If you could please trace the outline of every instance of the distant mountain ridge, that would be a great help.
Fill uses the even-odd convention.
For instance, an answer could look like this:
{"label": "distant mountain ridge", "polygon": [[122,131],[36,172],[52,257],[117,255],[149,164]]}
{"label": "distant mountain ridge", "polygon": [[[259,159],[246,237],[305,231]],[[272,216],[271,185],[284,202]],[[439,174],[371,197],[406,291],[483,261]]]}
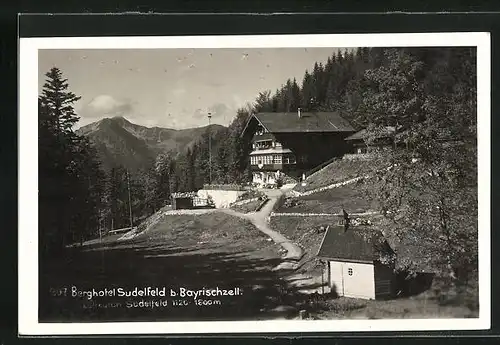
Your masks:
{"label": "distant mountain ridge", "polygon": [[[107,169],[120,165],[132,170],[135,170],[146,167],[155,159],[158,154],[169,152],[176,154],[185,150],[201,139],[203,134],[207,132],[208,126],[177,130],[175,129],[156,127],[147,127],[135,124],[125,118],[121,117],[106,118],[79,128],[77,133],[88,137],[95,146],[99,154],[104,168]],[[219,125],[211,125],[210,128],[212,135],[227,127]]]}

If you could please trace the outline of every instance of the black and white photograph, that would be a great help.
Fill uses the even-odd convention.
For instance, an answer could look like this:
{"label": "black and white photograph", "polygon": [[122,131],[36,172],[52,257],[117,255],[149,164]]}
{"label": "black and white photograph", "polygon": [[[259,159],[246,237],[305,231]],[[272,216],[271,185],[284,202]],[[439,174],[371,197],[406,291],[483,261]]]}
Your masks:
{"label": "black and white photograph", "polygon": [[[91,38],[21,39],[20,52],[20,153],[20,322],[35,329],[85,334],[85,327],[93,333],[154,332],[162,333],[284,331],[481,329],[489,326],[489,194],[489,38],[487,34],[435,34],[391,35],[304,35],[219,37]],[[164,327],[153,331],[155,323]]]}

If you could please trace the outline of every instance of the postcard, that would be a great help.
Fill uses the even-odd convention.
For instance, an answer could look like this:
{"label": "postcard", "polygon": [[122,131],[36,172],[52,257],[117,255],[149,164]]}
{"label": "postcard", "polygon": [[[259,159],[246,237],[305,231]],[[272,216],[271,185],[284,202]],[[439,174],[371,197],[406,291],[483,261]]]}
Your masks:
{"label": "postcard", "polygon": [[21,335],[258,333],[372,331],[415,331],[488,329],[490,324],[490,38],[488,33],[418,33],[410,34],[373,34],[128,37],[61,37],[20,39],[19,328]]}

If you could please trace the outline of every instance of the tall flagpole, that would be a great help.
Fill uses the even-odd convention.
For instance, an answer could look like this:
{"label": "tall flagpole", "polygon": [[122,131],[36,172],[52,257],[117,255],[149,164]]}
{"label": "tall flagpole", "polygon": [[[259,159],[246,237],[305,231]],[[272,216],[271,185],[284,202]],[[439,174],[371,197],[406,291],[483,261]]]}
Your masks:
{"label": "tall flagpole", "polygon": [[127,168],[127,181],[128,191],[129,205],[129,209],[130,225],[131,229],[133,226],[132,214],[131,201],[130,186],[129,177],[129,173]]}
{"label": "tall flagpole", "polygon": [[208,115],[208,119],[209,125],[208,129],[209,141],[209,184],[213,183],[212,182],[212,173],[211,154],[211,133],[210,129],[211,121],[211,114],[209,111]]}

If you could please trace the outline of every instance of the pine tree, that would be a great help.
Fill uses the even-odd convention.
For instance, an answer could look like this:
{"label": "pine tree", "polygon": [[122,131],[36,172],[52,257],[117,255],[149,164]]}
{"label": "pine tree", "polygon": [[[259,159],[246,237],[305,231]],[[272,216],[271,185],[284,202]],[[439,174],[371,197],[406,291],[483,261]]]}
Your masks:
{"label": "pine tree", "polygon": [[229,164],[228,160],[229,158],[229,154],[228,150],[232,148],[228,144],[229,140],[221,143],[217,150],[215,160],[215,171],[216,183],[222,184],[229,183],[228,173],[229,171]]}
{"label": "pine tree", "polygon": [[296,112],[299,107],[301,107],[302,101],[301,96],[301,92],[300,88],[297,83],[296,79],[294,78],[291,84],[291,89],[290,93],[291,97],[290,104],[290,111]]}
{"label": "pine tree", "polygon": [[315,104],[316,90],[313,78],[311,74],[306,70],[304,76],[302,83],[301,92],[301,108],[307,111],[315,111]]}
{"label": "pine tree", "polygon": [[195,156],[193,150],[189,147],[186,154],[187,165],[186,172],[186,186],[187,191],[195,191],[196,188],[195,183]]}
{"label": "pine tree", "polygon": [[271,97],[271,91],[269,90],[265,90],[267,91],[260,92],[256,99],[254,104],[253,107],[256,113],[257,112],[272,112],[273,110],[273,105]]}
{"label": "pine tree", "polygon": [[39,99],[42,106],[47,109],[50,114],[50,117],[46,118],[48,127],[56,133],[62,133],[71,134],[74,125],[78,122],[79,118],[74,111],[73,104],[81,98],[68,90],[69,84],[68,86],[67,79],[62,78],[62,73],[57,67],[53,67],[50,71],[45,74],[47,79],[43,87],[42,93]]}
{"label": "pine tree", "polygon": [[78,117],[75,113],[73,106],[80,98],[68,90],[70,86],[59,69],[55,67],[45,74],[47,78],[38,100],[39,112],[39,176],[40,224],[39,228],[40,238],[40,247],[42,255],[53,255],[61,252],[70,241],[77,241],[82,242],[96,233],[99,226],[103,195],[102,173],[96,152],[85,138],[78,135],[73,131],[74,126],[78,121]]}

